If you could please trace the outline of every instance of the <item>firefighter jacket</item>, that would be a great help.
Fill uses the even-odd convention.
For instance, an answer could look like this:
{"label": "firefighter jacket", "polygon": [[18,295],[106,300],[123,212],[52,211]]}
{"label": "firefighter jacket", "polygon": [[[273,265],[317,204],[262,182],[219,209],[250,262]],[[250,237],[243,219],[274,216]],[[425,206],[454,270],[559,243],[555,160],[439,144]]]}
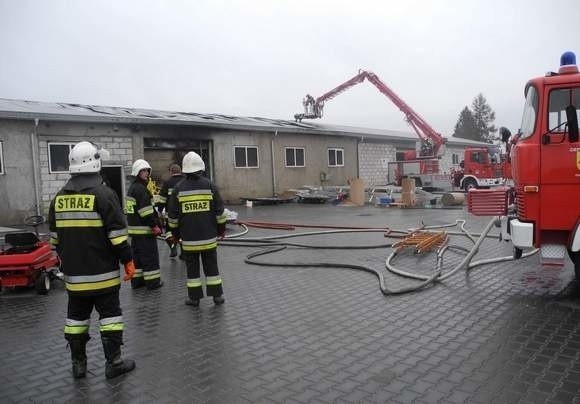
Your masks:
{"label": "firefighter jacket", "polygon": [[152,228],[161,225],[156,211],[153,206],[152,195],[143,181],[138,178],[136,178],[129,188],[125,203],[125,207],[128,223],[128,231],[130,236],[153,236]]}
{"label": "firefighter jacket", "polygon": [[158,198],[157,208],[159,213],[162,213],[166,208],[167,203],[169,198],[172,193],[174,188],[177,183],[184,179],[184,176],[181,174],[174,174],[166,181],[164,183],[159,193]]}
{"label": "firefighter jacket", "polygon": [[188,174],[185,179],[180,182],[175,186],[168,203],[168,224],[171,235],[176,238],[182,240],[182,250],[183,254],[199,252],[217,248],[218,225],[222,235],[225,230],[226,217],[224,213],[224,203],[216,187],[209,179],[197,174]]}
{"label": "firefighter jacket", "polygon": [[132,253],[128,241],[127,223],[117,195],[113,190],[103,184],[100,174],[79,174],[73,176],[57,194],[50,204],[49,215],[50,241],[56,248],[62,262],[62,270],[65,276],[66,288],[70,294],[81,295],[92,295],[108,293],[118,290],[120,286],[120,276],[119,261],[126,263],[132,260]]}

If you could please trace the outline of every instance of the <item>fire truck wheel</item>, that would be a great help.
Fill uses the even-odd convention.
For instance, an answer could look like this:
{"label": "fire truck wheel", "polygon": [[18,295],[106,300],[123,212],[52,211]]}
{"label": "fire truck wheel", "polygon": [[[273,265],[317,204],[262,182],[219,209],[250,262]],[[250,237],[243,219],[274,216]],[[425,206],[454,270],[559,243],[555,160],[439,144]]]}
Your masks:
{"label": "fire truck wheel", "polygon": [[569,250],[568,250],[571,261],[573,262],[575,271],[575,275],[577,282],[580,282],[580,251],[578,252],[573,252]]}
{"label": "fire truck wheel", "polygon": [[41,295],[45,295],[49,292],[50,288],[50,279],[47,273],[43,271],[41,271],[35,282],[35,289],[37,293]]}
{"label": "fire truck wheel", "polygon": [[463,184],[464,189],[466,192],[470,190],[471,189],[477,188],[477,183],[474,179],[470,178],[466,178]]}
{"label": "fire truck wheel", "polygon": [[514,247],[513,251],[513,255],[514,259],[520,259],[522,256],[523,250],[517,247]]}

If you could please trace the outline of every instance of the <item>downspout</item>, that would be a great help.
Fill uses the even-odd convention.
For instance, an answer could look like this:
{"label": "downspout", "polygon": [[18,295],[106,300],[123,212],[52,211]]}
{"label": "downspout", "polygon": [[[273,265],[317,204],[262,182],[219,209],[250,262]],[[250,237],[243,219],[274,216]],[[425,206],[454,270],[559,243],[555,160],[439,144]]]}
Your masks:
{"label": "downspout", "polygon": [[35,118],[33,130],[30,137],[31,141],[32,162],[33,168],[33,183],[35,195],[36,215],[41,215],[40,199],[39,180],[39,168],[38,149],[37,130],[39,122],[39,118]]}
{"label": "downspout", "polygon": [[274,141],[277,136],[277,130],[275,130],[273,138],[272,136],[271,145],[271,149],[272,169],[272,180],[273,196],[277,197],[277,180],[276,176],[275,159],[275,148]]}
{"label": "downspout", "polygon": [[360,152],[361,154],[360,145],[362,143],[364,143],[364,136],[361,136],[360,141],[358,138],[357,141],[357,159],[356,163],[357,171],[357,178],[360,178]]}

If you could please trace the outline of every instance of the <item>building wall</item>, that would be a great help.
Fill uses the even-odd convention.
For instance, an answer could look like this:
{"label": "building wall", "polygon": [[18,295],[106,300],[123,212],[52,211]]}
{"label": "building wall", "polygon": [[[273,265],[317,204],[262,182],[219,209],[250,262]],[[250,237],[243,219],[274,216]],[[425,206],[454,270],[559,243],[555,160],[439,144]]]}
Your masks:
{"label": "building wall", "polygon": [[[337,136],[326,136],[280,133],[258,133],[239,131],[235,132],[225,130],[212,132],[211,137],[213,142],[215,183],[219,188],[225,200],[234,201],[244,198],[263,197],[270,197],[288,190],[298,188],[304,185],[316,186],[345,185],[347,179],[357,177],[357,166],[356,139]],[[259,168],[236,168],[234,162],[234,146],[257,146]],[[286,167],[285,152],[286,147],[304,148],[305,160],[304,167]],[[328,148],[343,148],[344,167],[328,167]],[[324,173],[325,181],[321,181],[321,173]]]}
{"label": "building wall", "polygon": [[[464,152],[465,146],[451,146],[447,145],[446,150],[444,155],[440,161],[440,170],[445,173],[450,173],[452,168],[459,168],[459,162],[463,161],[464,156]],[[458,164],[453,164],[453,153],[457,156],[458,160]]]}
{"label": "building wall", "polygon": [[[333,186],[346,185],[349,178],[356,178],[358,171],[357,142],[356,138],[332,136],[322,136],[287,134],[280,134],[275,138],[276,174],[278,185],[277,193],[281,193],[289,189],[295,189],[305,185],[314,186]],[[286,167],[286,147],[304,148],[304,167]],[[331,148],[343,150],[343,166],[329,166],[328,151]]]}
{"label": "building wall", "polygon": [[2,120],[0,126],[0,140],[3,144],[4,174],[0,175],[0,226],[15,227],[21,226],[24,218],[36,213],[36,201],[34,189],[34,177],[31,134],[34,130],[34,121]]}
{"label": "building wall", "polygon": [[[95,124],[79,122],[40,122],[36,129],[33,121],[2,119],[0,123],[0,139],[3,143],[5,174],[0,175],[0,226],[20,225],[24,217],[37,213],[34,168],[37,167],[40,213],[46,215],[51,199],[69,178],[69,173],[50,173],[49,168],[48,144],[54,142],[75,143],[82,140],[88,140],[100,144],[111,152],[111,163],[123,165],[128,176],[133,159],[145,157],[145,138],[182,141],[209,142],[211,149],[211,170],[214,181],[221,191],[223,198],[231,203],[239,202],[241,198],[268,197],[307,185],[314,186],[339,186],[347,184],[349,178],[361,177],[367,186],[385,185],[387,176],[386,162],[395,160],[396,151],[410,148],[407,142],[380,141],[375,139],[367,141],[358,137],[286,133],[282,132],[255,132],[248,130],[233,130],[182,125],[138,125],[106,123]],[[259,168],[236,168],[234,162],[234,146],[254,146],[258,148]],[[305,148],[305,167],[286,167],[285,147]],[[463,147],[448,147],[445,155],[441,160],[441,171],[448,172],[452,168],[452,153],[458,154],[458,162],[463,159]],[[343,148],[344,167],[328,167],[328,148]],[[166,171],[166,161],[150,161],[156,172]],[[167,150],[174,150],[169,141]],[[38,146],[33,150],[34,142]]]}
{"label": "building wall", "polygon": [[[272,173],[271,144],[271,136],[265,133],[245,131],[213,130],[210,137],[213,143],[214,182],[218,187],[222,196],[226,201],[235,202],[244,197],[269,197],[273,196]],[[235,168],[234,161],[234,146],[254,146],[258,148],[258,168]]]}
{"label": "building wall", "polygon": [[396,160],[396,155],[397,147],[393,144],[361,142],[358,146],[359,164],[359,175],[363,180],[366,187],[373,187],[387,184],[388,172],[388,167],[387,163]]}

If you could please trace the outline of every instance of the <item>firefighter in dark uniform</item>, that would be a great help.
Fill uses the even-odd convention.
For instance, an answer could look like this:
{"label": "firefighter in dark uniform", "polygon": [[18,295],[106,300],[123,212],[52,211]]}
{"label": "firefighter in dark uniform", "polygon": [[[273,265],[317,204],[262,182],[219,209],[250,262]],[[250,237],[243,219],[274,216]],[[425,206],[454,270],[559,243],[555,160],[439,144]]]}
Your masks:
{"label": "firefighter in dark uniform", "polygon": [[196,152],[188,152],[183,159],[182,170],[186,177],[175,186],[168,202],[169,211],[168,216],[168,222],[170,233],[176,243],[181,238],[182,257],[185,261],[187,269],[187,284],[188,298],[185,303],[198,308],[200,299],[204,296],[200,274],[200,257],[203,264],[207,295],[212,296],[215,304],[219,305],[224,303],[222,280],[219,274],[217,259],[217,240],[224,237],[226,224],[223,201],[215,185],[200,173],[205,170],[205,165],[201,157]]}
{"label": "firefighter in dark uniform", "polygon": [[149,182],[151,167],[148,162],[142,159],[137,159],[132,166],[132,174],[135,178],[129,188],[125,206],[128,222],[128,231],[131,238],[131,244],[136,266],[136,271],[131,283],[134,289],[145,285],[149,289],[155,289],[162,286],[157,239],[162,233],[160,220],[153,205],[153,197],[147,186]]}
{"label": "firefighter in dark uniform", "polygon": [[[177,164],[174,163],[169,166],[170,178],[166,181],[164,183],[159,193],[158,198],[157,208],[160,215],[167,215],[167,202],[170,195],[172,194],[174,186],[184,178],[184,177],[181,171],[181,167]],[[171,236],[166,234],[166,240],[170,248],[170,257],[172,258],[178,256],[177,244],[171,242],[172,240]]]}
{"label": "firefighter in dark uniform", "polygon": [[85,377],[87,368],[86,345],[89,339],[90,316],[94,306],[99,314],[100,333],[106,360],[106,378],[112,378],[135,369],[134,360],[120,358],[123,341],[123,322],[119,299],[120,277],[119,260],[124,264],[126,275],[123,280],[130,280],[135,270],[129,245],[126,219],[115,191],[103,184],[100,174],[101,160],[107,158],[108,152],[84,140],[73,147],[69,155],[71,178],[52,200],[49,211],[50,239],[61,259],[68,298],[68,306],[66,324],[64,329],[65,337],[70,345],[73,375],[76,379]]}

